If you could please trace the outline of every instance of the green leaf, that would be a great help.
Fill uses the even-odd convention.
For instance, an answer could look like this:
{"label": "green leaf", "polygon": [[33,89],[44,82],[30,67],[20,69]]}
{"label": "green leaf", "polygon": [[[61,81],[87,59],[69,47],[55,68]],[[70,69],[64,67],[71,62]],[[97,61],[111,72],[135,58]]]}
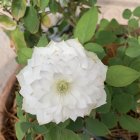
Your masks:
{"label": "green leaf", "polygon": [[131,17],[132,13],[130,9],[125,9],[123,12],[123,18],[125,19],[129,19]]}
{"label": "green leaf", "polygon": [[114,57],[110,59],[109,60],[109,65],[122,65],[123,63],[122,59],[119,57]]}
{"label": "green leaf", "polygon": [[16,23],[14,20],[6,15],[0,15],[0,26],[8,30],[14,30],[15,29],[17,24]]}
{"label": "green leaf", "polygon": [[134,99],[132,95],[124,93],[120,93],[122,94],[116,94],[113,96],[112,105],[114,108],[118,110],[118,112],[125,113],[126,113],[131,109],[133,108]]}
{"label": "green leaf", "polygon": [[37,134],[43,134],[47,132],[49,130],[43,125],[41,126],[37,124],[34,124],[33,127],[34,132]]}
{"label": "green leaf", "polygon": [[36,116],[28,113],[26,113],[26,120],[30,121],[31,120],[35,120],[36,118]]}
{"label": "green leaf", "polygon": [[137,29],[139,26],[138,20],[134,18],[133,18],[129,20],[128,23],[129,27],[134,28],[132,29]]}
{"label": "green leaf", "polygon": [[97,0],[88,0],[91,6],[92,4],[92,6],[97,3]]}
{"label": "green leaf", "polygon": [[24,33],[17,28],[17,29],[11,32],[10,35],[11,38],[14,43],[15,46],[17,51],[21,48],[26,48],[27,47],[24,37]]}
{"label": "green leaf", "polygon": [[131,37],[127,39],[128,43],[128,44],[130,47],[135,46],[139,46],[140,45],[137,39],[138,38],[132,37]]}
{"label": "green leaf", "polygon": [[133,15],[137,17],[140,17],[140,6],[139,6],[135,8],[133,12]]}
{"label": "green leaf", "polygon": [[130,65],[133,60],[132,58],[126,55],[124,55],[123,60],[122,59],[123,63],[124,66],[129,66],[130,68]]}
{"label": "green leaf", "polygon": [[106,136],[109,132],[108,128],[101,122],[96,119],[87,118],[86,123],[86,127],[88,131],[94,135],[99,136]]}
{"label": "green leaf", "polygon": [[32,0],[32,3],[33,7],[38,6],[39,6],[39,1],[41,0]]}
{"label": "green leaf", "polygon": [[25,31],[24,34],[26,43],[29,48],[32,48],[37,45],[38,42],[41,35],[38,35],[41,33],[35,34],[33,34],[28,31]]}
{"label": "green leaf", "polygon": [[16,135],[18,140],[23,140],[23,136],[24,137],[27,130],[31,127],[30,123],[26,122],[19,121],[19,123],[18,121],[15,125]]}
{"label": "green leaf", "polygon": [[139,46],[135,46],[129,47],[127,48],[125,54],[130,57],[133,58],[140,56],[140,44]]}
{"label": "green leaf", "polygon": [[17,116],[20,120],[21,121],[26,121],[26,119],[24,115],[25,114],[23,110],[19,107],[17,107]]}
{"label": "green leaf", "polygon": [[80,134],[80,136],[81,140],[90,140],[90,136],[86,134]]}
{"label": "green leaf", "polygon": [[29,9],[28,9],[24,19],[24,24],[28,31],[32,33],[33,34],[38,32],[39,26],[39,19],[38,14],[36,10],[33,6],[30,6]]}
{"label": "green leaf", "polygon": [[48,133],[44,136],[45,138],[45,140],[81,140],[79,136],[72,131],[67,129],[62,129],[58,127],[56,127],[52,129],[48,132],[50,133]]}
{"label": "green leaf", "polygon": [[[119,59],[123,59],[125,54],[126,47],[124,46],[120,47],[117,49],[117,56]],[[125,42],[126,42],[126,41],[125,40]]]}
{"label": "green leaf", "polygon": [[[115,36],[116,38],[116,35],[119,35],[124,33],[124,27],[120,25],[116,19],[112,19],[109,23],[107,27],[106,26],[106,31],[111,31]],[[119,41],[120,43],[120,37],[119,40],[117,37],[115,41],[116,43],[118,39],[118,43]]]}
{"label": "green leaf", "polygon": [[140,57],[139,57],[131,62],[130,67],[138,71],[140,71]]}
{"label": "green leaf", "polygon": [[70,120],[69,119],[65,121],[58,124],[59,127],[65,128],[70,124]]}
{"label": "green leaf", "polygon": [[77,118],[77,120],[75,122],[71,120],[70,124],[67,126],[67,128],[73,131],[77,131],[82,130],[83,126],[84,123],[82,118]]}
{"label": "green leaf", "polygon": [[26,9],[26,0],[13,0],[12,3],[12,14],[15,19],[18,20],[22,17],[24,16]]}
{"label": "green leaf", "polygon": [[21,129],[20,122],[18,122],[15,124],[16,136],[18,140],[23,140],[23,138],[25,134]]}
{"label": "green leaf", "polygon": [[19,49],[17,53],[18,55],[17,60],[19,64],[26,64],[28,59],[30,59],[32,55],[33,50],[30,48],[23,48]]}
{"label": "green leaf", "polygon": [[117,118],[116,114],[112,113],[114,112],[108,112],[110,113],[102,114],[100,115],[101,119],[102,122],[110,129],[116,126],[117,124]]}
{"label": "green leaf", "polygon": [[39,2],[40,8],[43,12],[48,5],[49,3],[49,0],[40,0]]}
{"label": "green leaf", "polygon": [[31,133],[30,133],[26,135],[26,140],[33,140],[33,137]]}
{"label": "green leaf", "polygon": [[106,30],[104,29],[108,26],[109,22],[107,19],[101,19],[100,24],[98,31],[98,32],[102,30]]}
{"label": "green leaf", "polygon": [[138,84],[139,83],[134,82],[136,83],[133,83],[125,88],[125,92],[128,94],[132,95],[133,96],[138,94],[140,90],[140,88]]}
{"label": "green leaf", "polygon": [[58,12],[58,2],[57,4],[56,0],[50,0],[50,5],[49,3],[50,8],[49,6],[51,12],[54,13]]}
{"label": "green leaf", "polygon": [[101,45],[103,46],[113,43],[116,39],[116,38],[115,34],[111,31],[107,31],[101,30],[103,31],[100,31],[96,37],[96,42]]}
{"label": "green leaf", "polygon": [[140,45],[140,36],[138,36],[138,42]]}
{"label": "green leaf", "polygon": [[137,71],[128,67],[120,65],[114,65],[116,66],[111,66],[108,68],[106,82],[110,85],[116,87],[122,87],[126,86],[130,84],[140,77],[140,73]]}
{"label": "green leaf", "polygon": [[22,107],[22,103],[23,97],[19,95],[21,94],[17,93],[16,94],[16,104],[20,107]]}
{"label": "green leaf", "polygon": [[133,58],[140,56],[140,45],[137,39],[132,37],[130,38],[128,38],[128,44],[129,46],[126,50],[125,54],[130,57]]}
{"label": "green leaf", "polygon": [[105,55],[105,52],[103,48],[103,47],[98,44],[94,43],[88,43],[84,45],[85,49],[92,52],[96,53],[101,60]]}
{"label": "green leaf", "polygon": [[124,115],[119,118],[119,122],[122,128],[127,130],[131,132],[140,132],[140,120],[138,120],[134,118],[131,118],[133,117],[126,115]]}
{"label": "green leaf", "polygon": [[32,125],[30,122],[21,122],[23,121],[19,122],[20,124],[20,128],[21,126],[22,131],[26,133],[27,131]]}
{"label": "green leaf", "polygon": [[39,40],[39,43],[38,41],[37,47],[46,47],[47,43],[48,45],[48,40],[46,36],[47,35],[42,35]]}
{"label": "green leaf", "polygon": [[16,97],[17,111],[17,116],[20,120],[21,121],[25,121],[26,120],[24,116],[24,111],[20,108],[22,108],[22,103],[23,97],[19,95],[21,94],[17,93],[16,92]]}
{"label": "green leaf", "polygon": [[78,40],[82,43],[84,43],[90,40],[93,36],[95,32],[96,27],[98,19],[98,12],[96,7],[93,7],[85,13],[80,19],[78,22],[74,31],[74,37],[80,39]]}

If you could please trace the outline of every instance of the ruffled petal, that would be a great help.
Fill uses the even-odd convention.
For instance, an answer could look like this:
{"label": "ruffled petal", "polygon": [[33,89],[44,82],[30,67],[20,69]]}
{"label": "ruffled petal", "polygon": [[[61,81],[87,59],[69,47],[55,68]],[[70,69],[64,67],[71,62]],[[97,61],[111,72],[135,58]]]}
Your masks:
{"label": "ruffled petal", "polygon": [[[106,76],[107,70],[107,66],[104,65],[97,56],[96,54],[89,52],[85,51],[83,47],[77,39],[71,39],[66,41],[56,42],[52,41],[45,47],[34,48],[32,58],[28,62],[27,66],[17,75],[17,78],[21,87],[20,93],[23,97],[23,103],[22,107],[26,112],[37,116],[37,119],[40,125],[45,124],[51,122],[59,123],[64,121],[70,118],[74,121],[79,117],[83,117],[90,114],[92,110],[106,103],[106,94],[104,88],[104,83]],[[64,93],[59,91],[57,85],[59,81],[65,81],[68,85],[67,89]]]}

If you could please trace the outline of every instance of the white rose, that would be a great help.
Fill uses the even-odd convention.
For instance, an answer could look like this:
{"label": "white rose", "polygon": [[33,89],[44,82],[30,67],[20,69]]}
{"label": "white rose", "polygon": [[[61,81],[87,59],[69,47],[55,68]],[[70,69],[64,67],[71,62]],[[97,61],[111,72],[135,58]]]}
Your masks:
{"label": "white rose", "polygon": [[29,60],[27,65],[17,76],[19,82],[21,87],[20,93],[23,97],[23,103],[22,108],[28,113],[36,115],[38,120],[39,124],[43,124],[51,122],[57,122],[55,123],[63,122],[69,118],[75,121],[77,117],[83,117],[90,114],[91,110],[100,106],[106,103],[106,94],[104,88],[104,83],[106,76],[107,68],[100,60],[96,55],[96,54],[85,51],[81,44],[79,43],[77,39],[71,39],[66,41],[56,42],[51,41],[47,47],[35,48],[31,59]]}

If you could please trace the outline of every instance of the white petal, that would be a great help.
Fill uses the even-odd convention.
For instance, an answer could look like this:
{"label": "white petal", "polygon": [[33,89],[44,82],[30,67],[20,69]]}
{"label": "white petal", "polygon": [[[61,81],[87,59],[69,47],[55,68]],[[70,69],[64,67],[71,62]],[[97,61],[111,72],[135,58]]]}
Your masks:
{"label": "white petal", "polygon": [[97,102],[97,107],[102,106],[100,105],[106,104],[106,93],[104,89],[100,89],[102,94],[100,98]]}
{"label": "white petal", "polygon": [[40,125],[46,124],[52,121],[52,115],[50,113],[49,115],[45,113],[45,110],[41,110],[39,111],[38,111],[36,115],[37,115],[37,119]]}

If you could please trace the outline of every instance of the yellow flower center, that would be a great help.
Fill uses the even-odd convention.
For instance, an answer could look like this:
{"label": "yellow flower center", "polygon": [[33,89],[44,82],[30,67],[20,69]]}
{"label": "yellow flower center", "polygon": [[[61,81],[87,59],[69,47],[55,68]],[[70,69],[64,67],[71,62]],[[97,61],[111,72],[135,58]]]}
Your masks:
{"label": "yellow flower center", "polygon": [[69,83],[68,82],[64,80],[59,80],[61,81],[58,81],[56,85],[57,91],[61,94],[62,94],[66,93],[69,89]]}

